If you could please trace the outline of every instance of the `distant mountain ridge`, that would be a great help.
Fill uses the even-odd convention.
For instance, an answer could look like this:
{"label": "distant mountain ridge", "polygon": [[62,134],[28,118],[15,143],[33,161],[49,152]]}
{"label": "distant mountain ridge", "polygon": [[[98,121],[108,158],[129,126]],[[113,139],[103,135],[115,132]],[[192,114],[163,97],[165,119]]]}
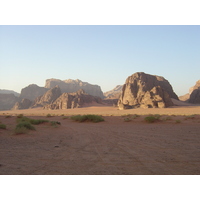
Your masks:
{"label": "distant mountain ridge", "polygon": [[20,94],[12,90],[0,89],[0,94],[13,94],[17,97],[19,97]]}

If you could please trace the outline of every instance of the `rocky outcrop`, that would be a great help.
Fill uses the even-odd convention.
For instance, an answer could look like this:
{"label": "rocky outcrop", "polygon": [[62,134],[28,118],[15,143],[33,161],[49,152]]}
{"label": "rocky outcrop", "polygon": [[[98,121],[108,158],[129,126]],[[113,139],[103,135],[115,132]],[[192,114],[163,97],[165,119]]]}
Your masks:
{"label": "rocky outcrop", "polygon": [[195,85],[196,86],[191,87],[190,90],[190,97],[188,101],[190,103],[196,104],[200,104],[200,80],[198,80]]}
{"label": "rocky outcrop", "polygon": [[59,86],[55,86],[55,87],[47,91],[44,95],[37,97],[34,101],[32,106],[31,107],[33,108],[38,107],[42,107],[48,104],[50,104],[54,102],[57,98],[61,96],[61,94],[62,94],[60,89]]}
{"label": "rocky outcrop", "polygon": [[162,77],[146,74],[142,72],[138,72],[127,78],[126,82],[123,86],[121,95],[118,102],[119,109],[134,108],[138,107],[147,108],[161,108],[168,107],[174,105],[170,98],[178,99],[177,95],[174,92],[172,87],[168,81]]}
{"label": "rocky outcrop", "polygon": [[106,99],[119,99],[119,97],[120,97],[123,85],[117,85],[114,89],[104,93],[104,95]]}
{"label": "rocky outcrop", "polygon": [[12,109],[12,110],[16,110],[27,109],[31,106],[32,103],[33,102],[28,99],[23,99],[19,102],[16,102]]}
{"label": "rocky outcrop", "polygon": [[19,97],[20,94],[12,90],[10,90],[0,89],[0,94],[13,94],[17,97]]}
{"label": "rocky outcrop", "polygon": [[63,80],[55,79],[47,79],[46,81],[45,88],[49,88],[48,89],[55,87],[57,84],[60,88],[62,93],[70,93],[75,92],[81,89],[82,89],[88,94],[102,98],[104,98],[103,92],[102,91],[99,85],[93,85],[86,82],[81,82],[83,81],[76,79],[78,80],[72,80],[70,79],[62,81]]}
{"label": "rocky outcrop", "polygon": [[10,110],[19,99],[13,94],[0,94],[0,110]]}
{"label": "rocky outcrop", "polygon": [[200,104],[200,80],[198,80],[194,86],[189,89],[189,93],[188,93],[185,95],[179,97],[179,100],[189,103],[196,104]]}
{"label": "rocky outcrop", "polygon": [[52,103],[45,106],[44,105],[44,109],[65,109],[78,108],[84,106],[86,104],[94,103],[98,103],[101,104],[102,102],[101,98],[92,96],[84,92],[84,90],[79,90],[79,91],[72,93],[64,93],[57,99]]}
{"label": "rocky outcrop", "polygon": [[38,97],[44,94],[48,89],[43,87],[40,87],[35,84],[32,84],[26,87],[21,90],[20,99],[28,99],[32,101]]}

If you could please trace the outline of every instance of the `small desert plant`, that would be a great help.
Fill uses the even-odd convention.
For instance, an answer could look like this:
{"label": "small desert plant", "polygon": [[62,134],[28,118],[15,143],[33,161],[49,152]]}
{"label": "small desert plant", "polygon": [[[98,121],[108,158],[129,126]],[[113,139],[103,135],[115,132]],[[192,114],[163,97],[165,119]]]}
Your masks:
{"label": "small desert plant", "polygon": [[25,127],[17,127],[15,128],[15,132],[16,136],[18,134],[27,134],[28,133],[28,129]]}
{"label": "small desert plant", "polygon": [[64,117],[61,118],[63,119],[68,119],[69,117],[68,116],[64,116]]}
{"label": "small desert plant", "polygon": [[195,115],[188,115],[190,116],[186,116],[185,120],[190,119],[194,119],[195,117]]}
{"label": "small desert plant", "polygon": [[13,116],[9,115],[6,115],[5,118],[11,118]]}
{"label": "small desert plant", "polygon": [[132,120],[129,118],[124,118],[125,123],[126,122],[130,122]]}
{"label": "small desert plant", "polygon": [[61,124],[61,123],[57,121],[50,121],[50,125],[54,127],[58,127],[56,126]]}
{"label": "small desert plant", "polygon": [[4,124],[0,124],[0,129],[6,129],[6,125]]}
{"label": "small desert plant", "polygon": [[176,120],[176,123],[181,123],[181,120]]}
{"label": "small desert plant", "polygon": [[130,118],[135,119],[137,118],[140,117],[139,115],[135,114]]}
{"label": "small desert plant", "polygon": [[29,130],[35,130],[35,127],[30,124],[32,123],[28,122],[24,121],[25,122],[21,122],[16,125],[16,130],[18,128],[22,128],[23,127]]}
{"label": "small desert plant", "polygon": [[20,117],[22,118],[17,118],[17,121],[16,119],[17,123],[23,122],[27,122],[35,125],[43,124],[41,123],[50,122],[48,120],[38,119],[33,119],[26,117]]}
{"label": "small desert plant", "polygon": [[104,121],[104,120],[101,116],[97,115],[74,115],[76,116],[72,116],[71,119],[75,121],[84,122],[86,121],[93,122],[95,123]]}
{"label": "small desert plant", "polygon": [[17,114],[17,118],[21,118],[25,116],[23,114],[19,114],[18,116]]}
{"label": "small desert plant", "polygon": [[146,118],[144,120],[149,123],[154,123],[154,122],[159,120],[160,116],[161,115],[153,115],[155,116],[151,115],[151,116],[144,117]]}
{"label": "small desert plant", "polygon": [[47,114],[46,117],[52,117],[52,115],[51,114]]}

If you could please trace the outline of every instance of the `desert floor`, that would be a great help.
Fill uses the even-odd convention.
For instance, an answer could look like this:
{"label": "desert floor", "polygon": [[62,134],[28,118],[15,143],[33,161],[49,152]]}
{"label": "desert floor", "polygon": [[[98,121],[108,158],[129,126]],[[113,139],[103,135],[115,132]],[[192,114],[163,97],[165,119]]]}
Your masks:
{"label": "desert floor", "polygon": [[[65,110],[57,110],[53,111],[38,109],[33,109],[13,111],[0,111],[0,122],[7,126],[6,130],[0,128],[0,175],[37,175],[35,174],[45,175],[50,174],[73,175],[97,175],[101,174],[108,175],[170,175],[186,175],[200,175],[200,106],[176,107],[161,109],[134,109],[121,111],[113,107],[93,107]],[[45,119],[62,122],[58,127],[53,127],[48,124],[34,125],[37,131],[30,131],[26,134],[14,135],[17,115],[22,113],[35,119]],[[85,122],[83,123],[75,122],[68,118],[63,119],[63,116],[70,116],[76,114],[98,114],[103,116],[106,121],[98,123]],[[144,121],[145,116],[150,114],[161,114],[160,121],[150,124]],[[140,116],[133,119],[133,114],[137,114]],[[51,114],[52,116],[47,119],[46,114]],[[128,118],[131,119],[128,123],[124,120]]]}

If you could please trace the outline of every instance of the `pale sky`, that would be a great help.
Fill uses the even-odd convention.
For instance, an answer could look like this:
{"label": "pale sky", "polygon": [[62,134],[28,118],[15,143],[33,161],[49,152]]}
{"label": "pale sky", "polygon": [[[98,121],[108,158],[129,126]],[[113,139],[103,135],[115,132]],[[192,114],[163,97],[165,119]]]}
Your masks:
{"label": "pale sky", "polygon": [[139,26],[135,25],[125,26],[126,25],[118,26],[72,26],[68,25],[62,26],[55,26],[0,26],[0,66],[1,72],[0,89],[10,89],[19,92],[28,85],[34,83],[40,86],[44,86],[46,78],[55,78],[63,80],[70,79],[77,79],[101,86],[103,92],[113,89],[117,85],[125,83],[126,78],[136,72],[142,72],[165,77],[172,85],[175,91],[178,95],[182,95],[188,92],[189,88],[194,85],[196,81],[200,79],[200,26]]}

